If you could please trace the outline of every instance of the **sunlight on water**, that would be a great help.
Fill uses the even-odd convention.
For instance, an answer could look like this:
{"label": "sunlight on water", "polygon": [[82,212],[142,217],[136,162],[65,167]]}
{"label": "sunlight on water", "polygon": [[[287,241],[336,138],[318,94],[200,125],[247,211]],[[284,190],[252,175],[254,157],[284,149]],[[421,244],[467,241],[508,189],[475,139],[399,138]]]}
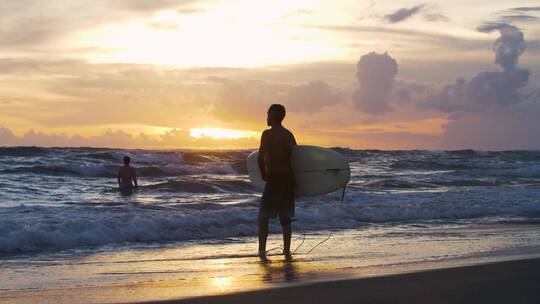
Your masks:
{"label": "sunlight on water", "polygon": [[214,278],[211,278],[210,280],[210,284],[214,287],[221,291],[224,291],[230,289],[230,288],[233,283],[233,278],[229,277],[218,277]]}

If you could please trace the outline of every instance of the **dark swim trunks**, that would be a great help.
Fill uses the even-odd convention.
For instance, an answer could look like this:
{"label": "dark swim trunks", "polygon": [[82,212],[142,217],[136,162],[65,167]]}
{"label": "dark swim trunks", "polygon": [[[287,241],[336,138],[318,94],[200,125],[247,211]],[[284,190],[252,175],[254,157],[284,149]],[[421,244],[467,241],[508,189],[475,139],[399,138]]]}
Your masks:
{"label": "dark swim trunks", "polygon": [[263,193],[260,209],[260,216],[271,218],[275,218],[278,214],[282,221],[294,216],[294,192],[295,182],[293,172],[288,172],[286,173],[273,173],[268,176]]}

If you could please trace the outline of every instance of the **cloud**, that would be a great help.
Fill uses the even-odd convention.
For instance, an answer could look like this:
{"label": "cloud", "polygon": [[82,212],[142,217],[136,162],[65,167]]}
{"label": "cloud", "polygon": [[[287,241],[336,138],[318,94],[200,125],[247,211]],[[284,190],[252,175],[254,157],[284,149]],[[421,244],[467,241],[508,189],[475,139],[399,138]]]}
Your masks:
{"label": "cloud", "polygon": [[379,39],[385,36],[392,41],[407,39],[412,45],[422,43],[422,50],[426,52],[427,48],[426,43],[432,47],[438,48],[443,45],[445,50],[454,49],[467,51],[476,50],[483,50],[489,44],[484,40],[472,39],[439,33],[436,33],[422,30],[392,27],[368,26],[324,24],[308,24],[302,26],[306,28],[323,30],[344,33],[358,34],[357,38],[365,39],[367,34],[372,34],[375,38]]}
{"label": "cloud", "polygon": [[540,20],[540,18],[535,16],[525,15],[505,15],[501,17],[501,21],[502,21],[506,23],[519,22],[536,22]]}
{"label": "cloud", "polygon": [[357,71],[356,75],[359,85],[352,97],[354,103],[357,109],[365,113],[376,115],[381,114],[390,110],[390,103],[392,100],[392,91],[394,84],[394,79],[398,71],[398,64],[388,53],[380,54],[373,52],[361,57],[357,64]]}
{"label": "cloud", "polygon": [[86,136],[76,135],[70,136],[63,134],[48,134],[37,131],[31,130],[20,136],[16,136],[10,129],[0,126],[0,146],[31,146],[54,147],[99,147],[132,148],[167,149],[174,148],[255,148],[258,144],[258,138],[220,139],[216,139],[208,137],[194,138],[190,136],[189,130],[181,129],[173,129],[157,136],[152,136],[144,133],[140,133],[135,135],[119,130],[107,130],[100,135],[92,136]]}
{"label": "cloud", "polygon": [[326,106],[330,106],[339,103],[343,100],[343,95],[340,93],[334,90],[325,82],[321,80],[308,82],[308,84],[295,86],[291,87],[282,99],[288,110],[299,112],[316,112]]}
{"label": "cloud", "polygon": [[371,132],[372,139],[365,134],[361,136],[372,142],[377,138],[381,138],[379,144],[385,147],[385,141],[394,139],[402,147],[414,147],[404,143],[406,138],[423,147],[431,147],[429,140],[435,146],[448,149],[479,148],[486,149],[539,149],[540,145],[540,89],[528,85],[530,71],[519,66],[519,58],[525,51],[527,44],[521,31],[515,26],[502,23],[490,23],[479,26],[478,31],[486,33],[497,32],[501,35],[493,43],[492,49],[495,55],[495,63],[500,69],[478,72],[468,79],[460,77],[453,83],[439,87],[402,80],[396,80],[398,64],[390,55],[373,53],[362,56],[359,62],[357,76],[360,88],[354,93],[353,100],[358,110],[375,115],[381,119],[388,119],[391,115],[405,116],[404,112],[410,105],[428,113],[442,113],[450,120],[446,124],[442,135],[432,135],[421,139],[411,135],[396,133],[392,135],[387,132]]}
{"label": "cloud", "polygon": [[452,149],[477,148],[496,150],[525,149],[540,149],[540,122],[537,117],[540,117],[540,94],[535,99],[531,99],[518,105],[514,105],[511,109],[494,109],[484,113],[468,113],[450,121],[445,127],[445,131],[442,142],[446,148]]}
{"label": "cloud", "polygon": [[274,89],[267,86],[263,83],[252,83],[252,85],[235,84],[226,85],[214,102],[214,108],[211,114],[221,120],[231,122],[244,122],[259,121],[265,119],[265,111],[269,104],[274,103],[276,93]]}
{"label": "cloud", "polygon": [[485,24],[478,28],[479,31],[488,33],[494,31],[499,31],[501,36],[495,41],[493,48],[495,55],[495,63],[500,66],[502,70],[480,72],[469,80],[458,78],[454,84],[448,85],[441,90],[432,94],[427,97],[427,105],[443,111],[452,113],[461,112],[471,112],[485,111],[488,107],[506,106],[522,102],[527,97],[522,94],[521,89],[525,87],[529,78],[530,72],[517,66],[518,60],[525,50],[526,44],[522,32],[517,28],[511,25],[498,23]]}
{"label": "cloud", "polygon": [[501,36],[495,42],[493,46],[496,55],[495,62],[501,66],[505,70],[514,69],[521,54],[525,51],[526,45],[523,34],[517,27],[508,24],[500,23],[489,23],[481,26],[477,29],[481,32],[489,33],[495,31],[499,31]]}
{"label": "cloud", "polygon": [[536,6],[534,7],[518,7],[512,8],[509,10],[518,11],[526,12],[533,11],[540,11],[540,6]]}
{"label": "cloud", "polygon": [[434,22],[446,22],[450,20],[449,18],[441,13],[426,13],[425,15],[424,13],[424,17],[427,21]]}
{"label": "cloud", "polygon": [[58,51],[63,45],[67,45],[72,34],[105,24],[121,22],[133,18],[149,17],[159,11],[167,9],[192,9],[194,4],[211,0],[195,0],[121,0],[109,1],[105,0],[85,1],[80,0],[70,1],[44,1],[21,0],[17,1],[0,1],[0,45],[3,51],[9,50],[38,52],[42,50],[42,46],[47,45],[49,49],[54,48]]}
{"label": "cloud", "polygon": [[517,7],[498,11],[497,14],[499,17],[499,23],[516,24],[520,24],[535,23],[539,21],[540,17],[534,15],[535,13],[540,12],[540,7]]}
{"label": "cloud", "polygon": [[226,82],[225,86],[214,102],[214,107],[211,114],[224,121],[233,121],[239,123],[250,123],[263,121],[266,116],[266,111],[269,105],[275,103],[280,103],[284,105],[289,112],[302,113],[315,113],[326,107],[338,104],[344,100],[342,94],[328,85],[325,81],[320,80],[316,81],[311,81],[305,84],[291,85],[262,81]]}
{"label": "cloud", "polygon": [[421,11],[424,7],[424,5],[418,5],[408,8],[401,8],[396,11],[393,13],[384,16],[385,20],[391,23],[397,23],[402,22],[408,19]]}
{"label": "cloud", "polygon": [[269,104],[277,102],[285,104],[289,111],[296,114],[288,122],[301,122],[308,116],[329,115],[334,104],[344,103],[343,94],[333,84],[312,78],[325,77],[339,84],[343,82],[350,83],[351,65],[327,63],[280,67],[272,69],[262,68],[210,68],[170,69],[141,64],[92,64],[77,60],[42,60],[18,58],[14,59],[0,59],[0,75],[4,81],[0,91],[0,122],[18,133],[31,129],[67,134],[97,132],[111,128],[136,133],[158,127],[171,128],[217,127],[250,130],[258,130],[265,125],[266,111]]}
{"label": "cloud", "polygon": [[479,72],[469,80],[458,78],[454,84],[448,85],[427,97],[427,106],[449,114],[452,119],[445,127],[445,132],[442,139],[446,149],[477,148],[501,150],[506,149],[540,149],[540,143],[540,90],[528,85],[530,72],[518,66],[519,57],[525,52],[526,44],[523,34],[517,27],[507,24],[499,23],[483,24],[478,30],[486,33],[497,31],[501,34],[494,44],[495,62],[501,70]]}

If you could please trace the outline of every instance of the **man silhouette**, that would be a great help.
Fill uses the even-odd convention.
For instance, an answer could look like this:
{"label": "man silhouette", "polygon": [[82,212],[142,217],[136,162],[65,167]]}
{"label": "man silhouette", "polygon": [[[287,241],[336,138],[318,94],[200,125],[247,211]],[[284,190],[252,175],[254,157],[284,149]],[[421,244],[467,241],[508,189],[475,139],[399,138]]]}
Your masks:
{"label": "man silhouette", "polygon": [[266,244],[268,233],[268,223],[270,218],[279,217],[283,232],[283,239],[284,245],[283,254],[290,259],[290,246],[292,230],[291,223],[291,219],[294,215],[294,177],[291,164],[292,156],[292,148],[296,145],[296,141],[292,133],[281,125],[286,113],[284,106],[277,104],[272,104],[269,108],[267,114],[267,124],[272,128],[265,130],[262,134],[258,157],[258,164],[261,174],[262,179],[266,182],[260,207],[258,220],[259,256],[262,259],[266,259]]}
{"label": "man silhouette", "polygon": [[130,166],[130,162],[131,160],[129,156],[124,156],[123,160],[124,164],[124,166],[119,169],[118,174],[117,180],[119,186],[122,191],[129,191],[133,189],[133,187],[138,187],[136,173],[134,168]]}

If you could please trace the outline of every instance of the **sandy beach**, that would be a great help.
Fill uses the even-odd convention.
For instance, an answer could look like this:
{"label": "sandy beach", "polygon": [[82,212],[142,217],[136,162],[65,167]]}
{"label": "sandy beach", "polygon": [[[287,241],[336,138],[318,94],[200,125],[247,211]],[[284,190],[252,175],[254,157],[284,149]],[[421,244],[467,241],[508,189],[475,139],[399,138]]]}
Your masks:
{"label": "sandy beach", "polygon": [[[362,303],[534,303],[538,303],[540,299],[538,288],[540,284],[540,258],[449,268],[426,270],[399,274],[350,279],[338,279],[316,282],[284,284],[269,288],[246,291],[221,292],[208,287],[207,292],[216,294],[212,296],[190,297],[182,296],[186,289],[198,287],[196,281],[173,281],[126,285],[122,286],[82,287],[41,290],[31,290],[0,293],[0,302],[5,303],[147,303],[151,304],[168,303],[237,303]],[[155,299],[164,298],[168,300],[152,301],[147,299]]]}
{"label": "sandy beach", "polygon": [[148,302],[153,304],[164,303],[275,303],[295,303],[299,304],[308,303],[491,303],[538,303],[540,299],[540,259],[530,259],[489,264],[436,270],[371,278],[327,282],[284,288],[280,288],[218,296],[156,302]]}

